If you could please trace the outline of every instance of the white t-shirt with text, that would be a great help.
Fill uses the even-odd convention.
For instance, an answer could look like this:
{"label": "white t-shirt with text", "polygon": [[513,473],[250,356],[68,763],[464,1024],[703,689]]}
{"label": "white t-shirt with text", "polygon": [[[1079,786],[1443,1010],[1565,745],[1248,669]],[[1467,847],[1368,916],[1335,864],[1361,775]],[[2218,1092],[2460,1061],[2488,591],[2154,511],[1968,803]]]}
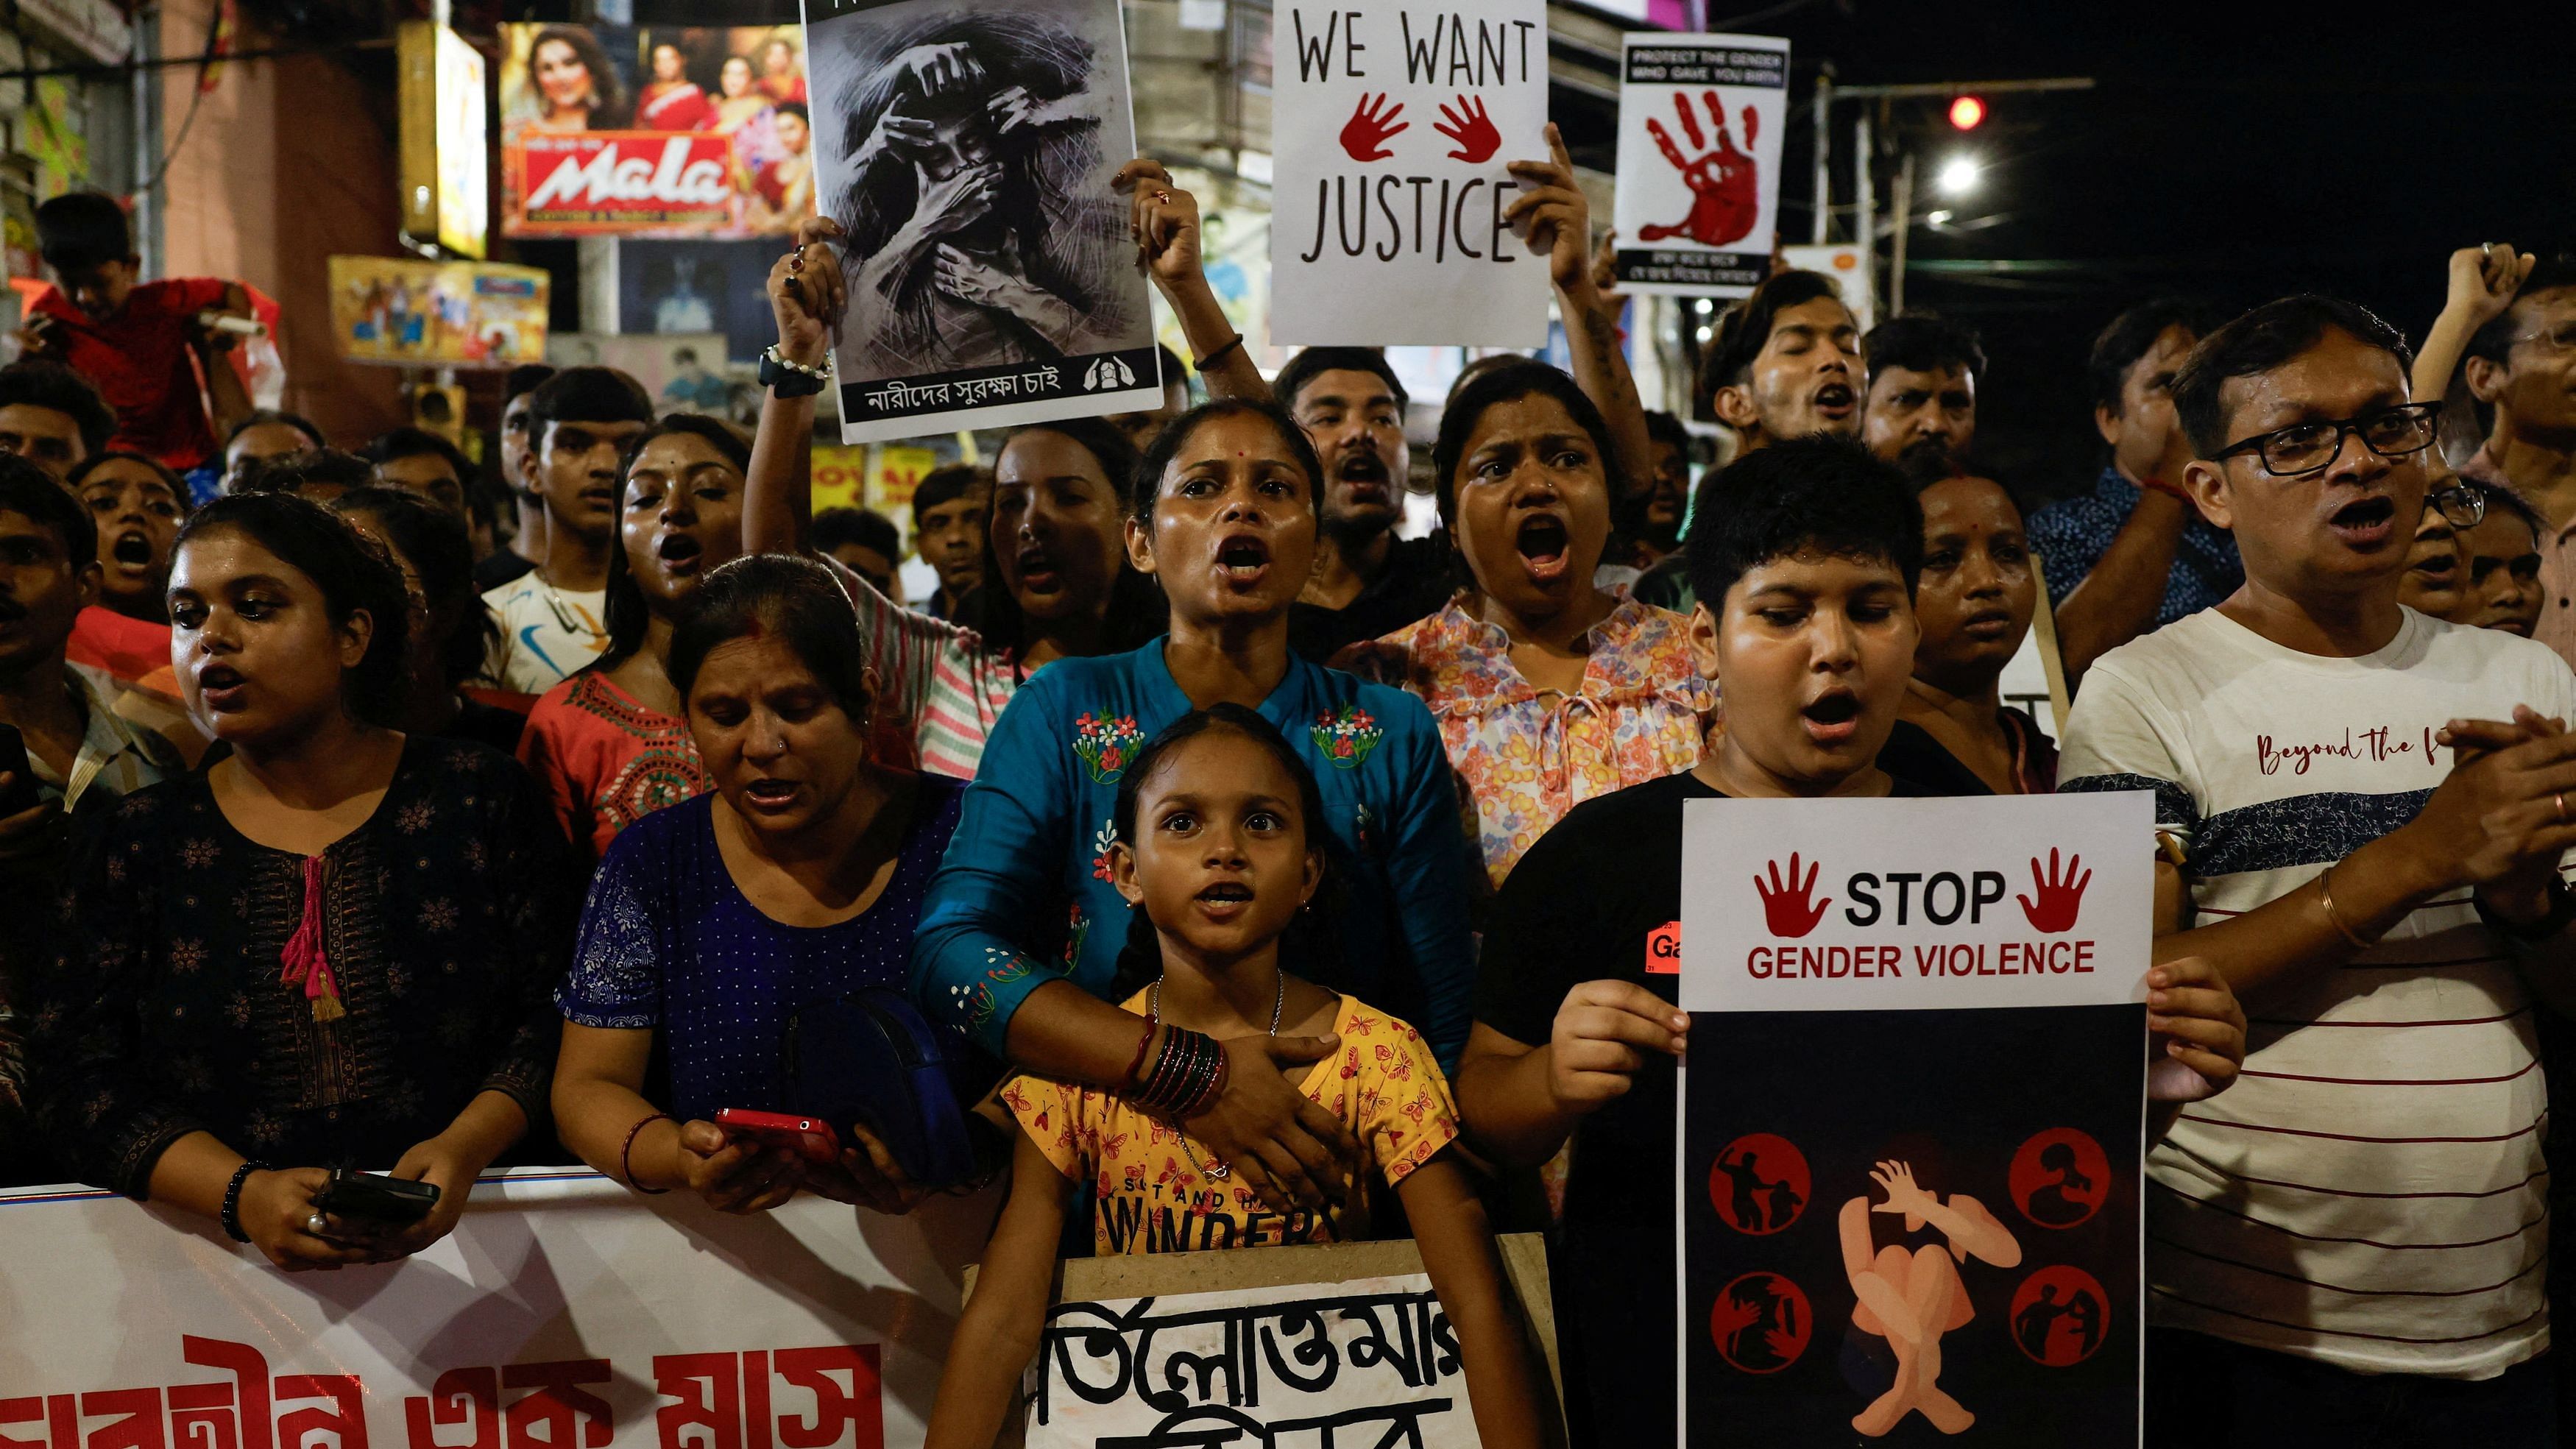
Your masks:
{"label": "white t-shirt with text", "polygon": [[[2150,1155],[2146,1218],[2150,1321],[2357,1370],[2483,1379],[2548,1347],[2546,1095],[2532,1002],[2513,962],[2464,889],[2444,892],[2348,964],[2247,1004],[2250,1046],[2242,1078],[2224,1094],[2192,1106]],[[2193,925],[2217,924],[2304,887],[2333,862],[2414,819],[2451,766],[2434,736],[2451,718],[2509,719],[2516,704],[2576,719],[2576,674],[2549,648],[2511,635],[2448,624],[2408,610],[2392,643],[2363,658],[2319,658],[2276,645],[2211,608],[2110,652],[2091,668],[2072,712],[2060,770],[2061,792],[2152,789],[2158,826],[2184,849]]]}

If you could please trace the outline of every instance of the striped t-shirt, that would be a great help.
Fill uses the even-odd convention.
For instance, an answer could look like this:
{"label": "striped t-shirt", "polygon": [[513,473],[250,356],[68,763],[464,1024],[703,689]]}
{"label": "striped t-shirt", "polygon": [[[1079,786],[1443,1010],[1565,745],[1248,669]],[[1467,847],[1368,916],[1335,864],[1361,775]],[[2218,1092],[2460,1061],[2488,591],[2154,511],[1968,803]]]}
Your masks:
{"label": "striped t-shirt", "polygon": [[[2153,1322],[2364,1371],[2479,1378],[2495,1375],[2547,1348],[2546,1093],[2530,997],[2464,889],[2425,904],[2353,962],[2248,1004],[2249,1049],[2242,1079],[2215,1099],[2190,1105],[2149,1159],[2147,1263]],[[2239,916],[2304,886],[2331,863],[2415,818],[2450,766],[2433,737],[2450,718],[2509,719],[2516,704],[2576,719],[2576,676],[2552,651],[2522,638],[2447,624],[2408,610],[2393,642],[2366,657],[2322,658],[2275,645],[2211,608],[2107,654],[2089,672],[2069,722],[2060,791],[2153,790],[2159,827],[2184,849],[2195,925]]]}
{"label": "striped t-shirt", "polygon": [[856,573],[826,556],[817,556],[832,569],[852,601],[868,653],[867,664],[877,672],[882,690],[879,707],[909,726],[921,768],[964,780],[975,777],[990,729],[1019,686],[1021,675],[1008,651],[988,651],[979,633],[892,602]]}

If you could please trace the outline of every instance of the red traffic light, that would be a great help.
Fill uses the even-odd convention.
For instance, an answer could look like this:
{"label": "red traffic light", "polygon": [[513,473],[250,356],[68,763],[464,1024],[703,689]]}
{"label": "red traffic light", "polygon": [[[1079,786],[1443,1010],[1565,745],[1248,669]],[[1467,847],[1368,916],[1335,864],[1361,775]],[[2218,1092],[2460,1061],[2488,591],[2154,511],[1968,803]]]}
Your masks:
{"label": "red traffic light", "polygon": [[1973,130],[1985,119],[1986,109],[1981,99],[1971,95],[1963,95],[1954,99],[1948,110],[1948,119],[1955,128],[1961,131]]}

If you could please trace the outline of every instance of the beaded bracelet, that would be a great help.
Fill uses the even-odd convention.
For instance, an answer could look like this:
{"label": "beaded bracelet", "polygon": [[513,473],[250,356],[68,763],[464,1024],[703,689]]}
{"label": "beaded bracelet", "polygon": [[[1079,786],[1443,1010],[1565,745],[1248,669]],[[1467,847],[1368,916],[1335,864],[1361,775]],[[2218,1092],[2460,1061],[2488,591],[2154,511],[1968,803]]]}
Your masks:
{"label": "beaded bracelet", "polygon": [[666,1194],[670,1189],[645,1187],[636,1180],[631,1164],[631,1149],[643,1129],[658,1121],[676,1120],[666,1113],[657,1111],[634,1124],[627,1135],[620,1154],[621,1174],[630,1189],[646,1195]]}
{"label": "beaded bracelet", "polygon": [[237,1242],[247,1243],[252,1240],[240,1223],[239,1214],[240,1197],[248,1176],[258,1171],[270,1170],[269,1165],[258,1160],[245,1160],[236,1168],[229,1181],[221,1206],[219,1220],[226,1234]]}

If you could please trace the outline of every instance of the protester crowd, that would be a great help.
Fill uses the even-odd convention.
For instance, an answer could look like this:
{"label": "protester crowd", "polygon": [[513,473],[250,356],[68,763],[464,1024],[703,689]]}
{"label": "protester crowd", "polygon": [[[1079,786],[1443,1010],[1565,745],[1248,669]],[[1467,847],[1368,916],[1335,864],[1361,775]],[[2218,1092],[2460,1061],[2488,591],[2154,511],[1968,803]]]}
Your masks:
{"label": "protester crowd", "polygon": [[[753,437],[597,367],[511,372],[489,471],[436,432],[347,440],[195,383],[248,299],[227,283],[141,281],[114,202],[72,195],[36,215],[55,290],[0,387],[0,1037],[0,1147],[17,1181],[81,1180],[203,1217],[288,1272],[401,1259],[452,1229],[486,1167],[577,1157],[632,1188],[760,1213],[806,1192],[899,1214],[938,1190],[1009,1181],[929,1429],[937,1445],[988,1445],[1009,1411],[1067,1241],[1106,1255],[1412,1235],[1449,1316],[1484,1443],[1544,1437],[1495,1231],[1547,1231],[1567,1418],[1577,1445],[1672,1442],[1675,1070],[1690,1024],[1652,953],[1680,920],[1685,802],[2140,790],[2155,800],[2147,1357],[2152,1443],[2556,1441],[2548,1051],[2568,1010],[2576,718],[2576,256],[2464,248],[2422,347],[2352,302],[2292,295],[2242,313],[2148,298],[2106,322],[2086,362],[2104,465],[2042,507],[1975,450],[1987,360],[1965,326],[1912,313],[1865,331],[1828,277],[1782,269],[1720,318],[1695,379],[1716,446],[1639,401],[1584,197],[1561,150],[1523,163],[1509,221],[1547,267],[1574,364],[1481,360],[1445,401],[1429,459],[1438,530],[1402,537],[1407,389],[1378,350],[1317,346],[1263,378],[1199,275],[1197,204],[1149,161],[1121,173],[1140,261],[1187,331],[1202,402],[1016,429],[990,465],[935,471],[912,498],[912,539],[937,589],[903,598],[901,531],[863,510],[809,515],[813,388],[846,297],[831,221],[810,221],[769,277],[779,370]],[[833,1153],[718,1121],[729,1109],[810,1112],[830,1040],[867,1034],[948,1060],[957,1100],[874,1102]],[[2004,704],[1999,679],[2043,620],[2073,699],[2061,727]],[[416,1223],[334,1209],[328,1169],[349,1162],[440,1190]]]}

